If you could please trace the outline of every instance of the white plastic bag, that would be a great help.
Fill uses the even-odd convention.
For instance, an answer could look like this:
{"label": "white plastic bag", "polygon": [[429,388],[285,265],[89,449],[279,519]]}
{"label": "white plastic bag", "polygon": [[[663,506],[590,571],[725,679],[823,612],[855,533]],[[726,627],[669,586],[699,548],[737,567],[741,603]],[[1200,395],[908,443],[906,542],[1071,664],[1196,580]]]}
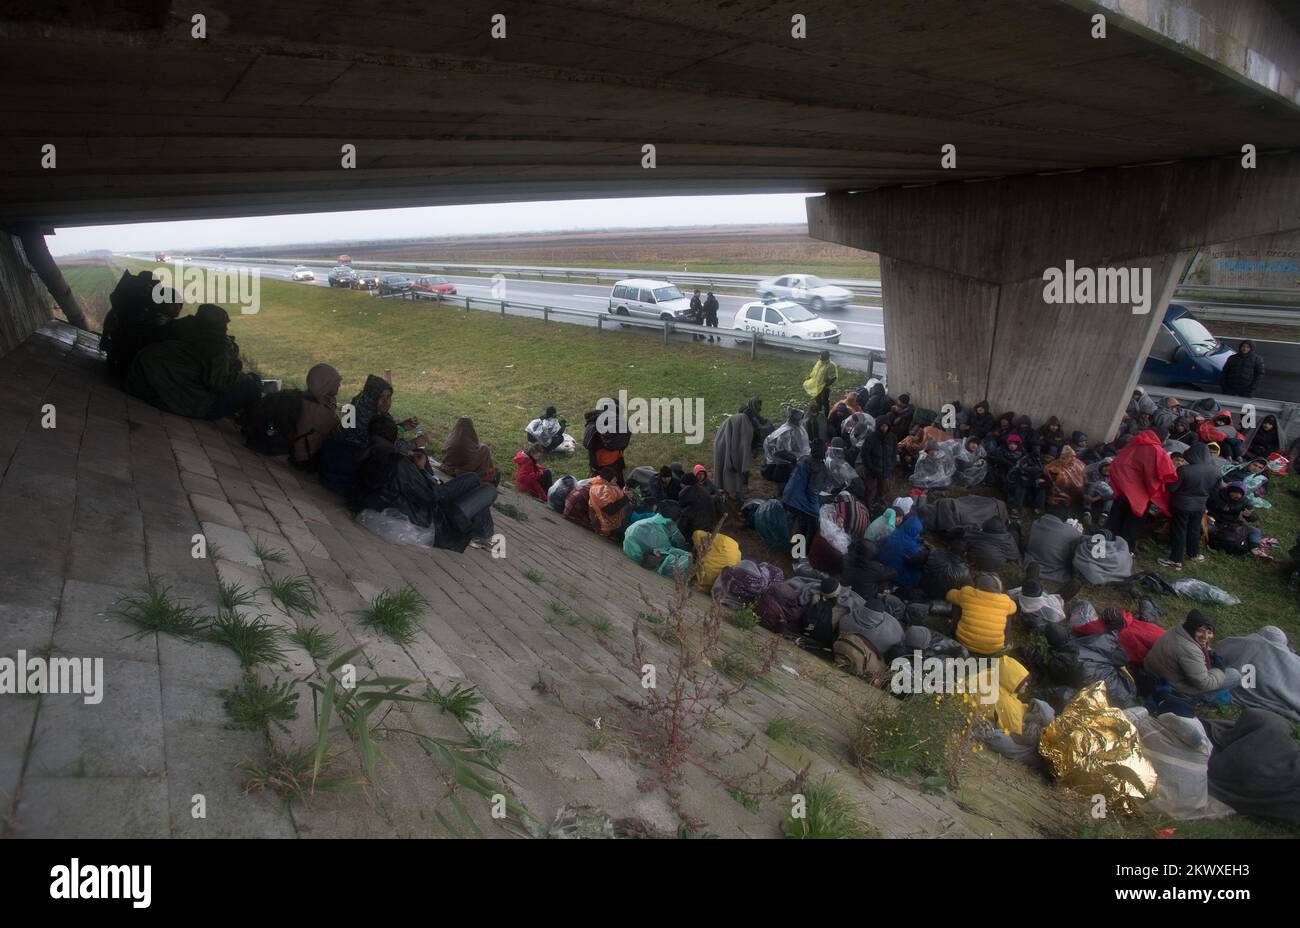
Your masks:
{"label": "white plastic bag", "polygon": [[435,533],[433,528],[422,528],[411,523],[404,514],[392,507],[381,512],[370,509],[362,510],[356,517],[357,522],[388,543],[434,547]]}
{"label": "white plastic bag", "polygon": [[1177,594],[1197,601],[1222,605],[1236,605],[1241,603],[1240,599],[1218,587],[1197,579],[1186,578],[1173,581],[1172,585]]}
{"label": "white plastic bag", "polygon": [[563,436],[561,443],[550,453],[563,453],[567,454],[574,453],[577,447],[576,442],[573,436],[566,432]]}

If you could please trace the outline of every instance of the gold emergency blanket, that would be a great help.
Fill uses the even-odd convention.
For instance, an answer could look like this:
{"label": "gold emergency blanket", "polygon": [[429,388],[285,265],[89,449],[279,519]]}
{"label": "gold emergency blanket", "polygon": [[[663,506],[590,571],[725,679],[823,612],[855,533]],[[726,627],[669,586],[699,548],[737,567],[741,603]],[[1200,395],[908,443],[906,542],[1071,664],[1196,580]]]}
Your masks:
{"label": "gold emergency blanket", "polygon": [[1085,688],[1042,733],[1038,751],[1047,761],[1060,784],[1089,796],[1098,795],[1105,797],[1107,808],[1118,811],[1132,812],[1132,798],[1148,798],[1154,794],[1157,777],[1155,770],[1141,753],[1137,729],[1120,710],[1108,704],[1104,681],[1098,681]]}

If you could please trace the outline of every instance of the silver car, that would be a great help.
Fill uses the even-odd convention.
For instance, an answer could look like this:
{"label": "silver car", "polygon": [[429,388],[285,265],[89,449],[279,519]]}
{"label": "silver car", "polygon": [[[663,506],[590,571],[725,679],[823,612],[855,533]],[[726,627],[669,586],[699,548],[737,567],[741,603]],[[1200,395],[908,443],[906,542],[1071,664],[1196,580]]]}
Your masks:
{"label": "silver car", "polygon": [[780,299],[793,301],[810,309],[815,313],[820,313],[828,309],[841,309],[848,305],[854,296],[850,290],[829,284],[815,275],[803,274],[788,274],[759,281],[756,290],[761,299],[768,300]]}

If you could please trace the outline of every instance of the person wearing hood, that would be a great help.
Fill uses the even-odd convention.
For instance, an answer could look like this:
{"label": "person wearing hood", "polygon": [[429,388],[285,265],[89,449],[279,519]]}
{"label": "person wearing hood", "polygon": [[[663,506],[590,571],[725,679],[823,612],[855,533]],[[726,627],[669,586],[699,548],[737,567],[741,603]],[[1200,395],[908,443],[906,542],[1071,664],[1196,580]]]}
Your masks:
{"label": "person wearing hood", "polygon": [[1080,507],[1086,479],[1086,467],[1077,457],[1073,448],[1068,444],[1060,449],[1058,457],[1044,466],[1044,474],[1050,482],[1047,494],[1047,505],[1075,512]]}
{"label": "person wearing hood", "polygon": [[815,408],[823,415],[829,415],[830,411],[829,397],[831,388],[838,378],[838,366],[833,362],[829,351],[823,350],[803,386],[807,395],[813,398]]}
{"label": "person wearing hood", "polygon": [[842,424],[841,435],[845,442],[846,458],[851,465],[856,465],[862,446],[875,429],[875,421],[865,412],[858,411],[849,415]]}
{"label": "person wearing hood", "polygon": [[[261,397],[261,381],[256,375],[244,372],[237,344],[228,334],[229,314],[215,304],[202,304],[193,317],[185,317],[166,324],[162,339],[137,350],[131,361],[124,386],[126,392],[163,410],[184,417],[211,420],[239,416]],[[167,330],[180,330],[182,338],[166,335]]]}
{"label": "person wearing hood", "polygon": [[1278,626],[1268,625],[1249,635],[1224,639],[1217,650],[1227,666],[1239,669],[1252,666],[1255,671],[1255,685],[1249,688],[1244,686],[1233,691],[1233,700],[1243,706],[1261,708],[1277,713],[1294,722],[1300,722],[1300,657],[1289,648],[1286,634]]}
{"label": "person wearing hood", "polygon": [[1006,439],[1012,434],[1017,434],[1014,424],[1016,416],[1014,412],[1009,411],[999,415],[993,429],[984,436],[983,445],[991,457],[995,451],[1005,447]]}
{"label": "person wearing hood", "polygon": [[453,477],[471,473],[475,474],[482,483],[498,483],[499,479],[488,446],[480,443],[472,420],[468,417],[460,417],[447,436],[439,464],[443,471]]}
{"label": "person wearing hood", "polygon": [[681,489],[677,498],[682,511],[677,520],[677,525],[684,538],[691,538],[695,532],[700,530],[712,532],[721,515],[718,509],[718,498],[709,492],[707,488],[701,484],[697,475],[692,472],[683,474],[681,481]]}
{"label": "person wearing hood", "polygon": [[624,526],[630,511],[631,500],[622,486],[615,481],[615,471],[611,468],[606,468],[594,478],[589,485],[588,500],[588,512],[589,524],[593,531],[604,537],[610,537],[621,542]]}
{"label": "person wearing hood", "polygon": [[1280,438],[1276,416],[1269,414],[1260,421],[1259,425],[1250,436],[1243,453],[1260,458],[1267,458],[1272,454],[1280,452]]}
{"label": "person wearing hood", "polygon": [[787,508],[792,532],[802,534],[809,543],[818,533],[821,501],[820,494],[825,489],[828,479],[825,468],[826,447],[819,442],[813,445],[809,454],[800,459],[782,491],[782,499]]}
{"label": "person wearing hood", "polygon": [[878,558],[880,562],[894,571],[896,575],[896,584],[900,590],[909,591],[917,586],[922,578],[924,564],[930,552],[921,542],[923,527],[921,520],[916,514],[911,514],[883,541]]}
{"label": "person wearing hood", "polygon": [[526,436],[529,443],[539,444],[547,452],[553,451],[563,443],[564,437],[564,430],[567,426],[567,422],[558,417],[555,406],[548,406],[539,417],[530,421],[526,427]]}
{"label": "person wearing hood", "polygon": [[875,419],[879,418],[889,412],[893,404],[893,400],[887,393],[883,384],[878,381],[871,385],[867,392],[866,400],[862,404],[863,411]]}
{"label": "person wearing hood", "polygon": [[854,496],[861,499],[864,491],[863,481],[854,468],[848,463],[844,439],[837,437],[830,442],[826,452],[825,463],[828,480],[826,492],[837,493],[842,490],[847,490]]}
{"label": "person wearing hood", "polygon": [[595,409],[587,411],[584,415],[583,445],[588,451],[589,465],[592,476],[606,468],[613,468],[615,482],[623,486],[626,463],[624,453],[630,443],[631,432],[616,399],[606,398]]}
{"label": "person wearing hood", "polygon": [[889,480],[897,465],[898,459],[892,420],[886,416],[876,421],[874,429],[864,440],[858,456],[857,469],[863,480],[863,498],[870,502],[877,502],[885,498]]}
{"label": "person wearing hood", "polygon": [[1009,477],[1025,454],[1020,434],[1014,431],[1007,434],[1000,445],[996,445],[988,452],[988,459],[992,473],[992,481],[997,485],[1002,485],[1006,495],[1010,499]]}
{"label": "person wearing hood", "polygon": [[[364,457],[370,445],[371,423],[373,419],[391,419],[391,409],[394,393],[392,384],[383,377],[371,374],[367,376],[361,392],[352,397],[352,425],[341,430],[342,440],[358,451],[358,457]],[[403,433],[408,430],[412,432],[419,426],[417,420],[411,417],[399,424],[394,421],[397,434],[396,449],[399,453],[409,453],[418,443],[413,441],[404,444]]]}
{"label": "person wearing hood", "polygon": [[[1049,481],[1036,445],[1027,448],[1008,472],[1006,482],[1007,501],[1013,512],[1019,512],[1027,503],[1031,508],[1042,511],[1045,507]],[[1011,450],[1010,440],[1008,446],[1008,454]]]}
{"label": "person wearing hood", "polygon": [[1220,389],[1226,394],[1248,397],[1253,396],[1265,373],[1264,361],[1254,349],[1253,341],[1243,340],[1239,345],[1236,353],[1227,359],[1222,370]]}
{"label": "person wearing hood", "polygon": [[1107,606],[1099,617],[1089,622],[1073,626],[1074,633],[1082,637],[1112,631],[1117,632],[1120,644],[1133,667],[1143,668],[1147,656],[1156,642],[1166,631],[1163,627],[1147,621],[1135,618],[1129,611]]}
{"label": "person wearing hood", "polygon": [[777,484],[778,490],[782,489],[798,461],[809,453],[811,445],[804,423],[805,415],[802,411],[790,406],[785,422],[771,433],[764,441],[764,461],[761,471],[762,477]]}
{"label": "person wearing hood", "polygon": [[1211,647],[1215,634],[1216,627],[1214,622],[1197,609],[1191,609],[1182,624],[1168,630],[1155,640],[1145,658],[1144,669],[1150,674],[1167,682],[1176,694],[1184,699],[1205,701],[1216,700],[1241,682],[1241,671],[1227,666]]}
{"label": "person wearing hood", "polygon": [[981,573],[976,576],[974,585],[967,585],[946,594],[947,601],[953,605],[957,640],[974,654],[990,655],[1005,649],[1009,618],[1017,609],[1015,602],[1003,592],[1001,582],[994,573]]}
{"label": "person wearing hood", "polygon": [[330,365],[322,363],[313,366],[308,372],[301,410],[295,430],[296,435],[292,457],[297,465],[307,467],[317,460],[322,445],[332,436],[339,425],[337,410],[337,394],[343,380],[338,371]]}
{"label": "person wearing hood", "polygon": [[515,466],[515,486],[519,492],[536,497],[544,502],[548,499],[548,491],[552,482],[551,472],[543,468],[541,463],[546,453],[545,448],[539,443],[535,442],[528,447],[518,452],[513,459]]}
{"label": "person wearing hood", "polygon": [[749,415],[739,412],[728,417],[716,432],[714,442],[714,472],[718,477],[723,493],[737,500],[741,499],[748,485],[753,455],[753,426]]}
{"label": "person wearing hood", "polygon": [[1204,561],[1204,556],[1199,552],[1203,518],[1211,495],[1219,482],[1218,468],[1211,462],[1208,448],[1205,444],[1198,442],[1189,447],[1184,456],[1186,463],[1176,469],[1177,479],[1168,486],[1170,497],[1170,553],[1168,558],[1159,559],[1160,565],[1176,570],[1182,570],[1185,556],[1198,563]]}
{"label": "person wearing hood", "polygon": [[889,412],[894,422],[894,431],[897,436],[906,436],[911,432],[917,408],[913,405],[910,395],[905,393],[900,395],[890,408]]}
{"label": "person wearing hood", "polygon": [[660,468],[657,481],[654,486],[654,498],[659,502],[666,500],[677,501],[682,486],[680,480],[670,466],[666,465]]}
{"label": "person wearing hood", "polygon": [[1051,416],[1047,421],[1038,431],[1038,441],[1043,454],[1049,457],[1055,458],[1059,457],[1063,449],[1068,443],[1066,435],[1057,416]]}
{"label": "person wearing hood", "polygon": [[892,506],[887,508],[869,524],[865,538],[873,542],[881,543],[895,531],[899,517],[899,511]]}
{"label": "person wearing hood", "polygon": [[887,592],[895,574],[876,559],[880,549],[876,543],[865,538],[855,538],[850,545],[844,561],[844,565],[840,578],[841,582],[864,599],[872,599],[882,592]]}
{"label": "person wearing hood", "polygon": [[737,411],[749,418],[752,429],[752,453],[762,449],[764,441],[773,431],[775,427],[768,420],[762,416],[762,400],[758,397],[752,397]]}
{"label": "person wearing hood", "polygon": [[1165,514],[1170,512],[1169,484],[1177,481],[1177,473],[1168,453],[1163,446],[1163,438],[1155,431],[1148,429],[1138,434],[1116,453],[1110,469],[1110,482],[1115,495],[1108,526],[1116,535],[1124,538],[1131,552],[1136,556],[1138,536],[1150,508]]}
{"label": "person wearing hood", "polygon": [[988,474],[988,464],[985,451],[978,437],[969,433],[961,442],[954,453],[956,465],[956,480],[960,485],[969,487],[983,484]]}
{"label": "person wearing hood", "polygon": [[832,409],[827,419],[827,424],[830,436],[833,438],[841,436],[843,423],[850,415],[862,411],[855,391],[849,391]]}
{"label": "person wearing hood", "polygon": [[1264,561],[1273,559],[1262,546],[1262,532],[1257,526],[1258,516],[1249,504],[1247,487],[1241,481],[1235,481],[1216,489],[1209,497],[1207,508],[1211,518],[1209,529],[1211,535],[1228,527],[1244,529],[1251,555]]}
{"label": "person wearing hood", "polygon": [[982,400],[971,409],[964,410],[958,415],[957,422],[956,436],[963,439],[972,438],[981,443],[987,434],[993,431],[998,423],[990,413],[987,400]]}

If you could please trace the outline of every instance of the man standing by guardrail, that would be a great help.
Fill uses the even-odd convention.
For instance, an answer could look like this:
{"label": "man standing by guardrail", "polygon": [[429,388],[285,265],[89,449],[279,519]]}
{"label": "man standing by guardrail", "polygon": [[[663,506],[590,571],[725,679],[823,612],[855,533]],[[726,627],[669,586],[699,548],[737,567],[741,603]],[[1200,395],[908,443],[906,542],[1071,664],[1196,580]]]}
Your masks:
{"label": "man standing by guardrail", "polygon": [[[704,324],[709,327],[718,328],[719,323],[718,318],[719,302],[711,289],[710,289],[703,304]],[[707,338],[711,342],[715,341],[715,336],[711,335]],[[716,340],[721,341],[721,337],[719,335]]]}
{"label": "man standing by guardrail", "polygon": [[1222,370],[1221,388],[1225,394],[1252,397],[1265,373],[1264,362],[1255,350],[1252,342],[1244,339],[1239,345],[1237,353],[1227,359]]}
{"label": "man standing by guardrail", "polygon": [[829,417],[830,409],[829,398],[831,386],[837,381],[838,373],[836,364],[831,360],[829,351],[823,349],[809,376],[803,385],[808,395],[814,398],[814,403],[818,411]]}

